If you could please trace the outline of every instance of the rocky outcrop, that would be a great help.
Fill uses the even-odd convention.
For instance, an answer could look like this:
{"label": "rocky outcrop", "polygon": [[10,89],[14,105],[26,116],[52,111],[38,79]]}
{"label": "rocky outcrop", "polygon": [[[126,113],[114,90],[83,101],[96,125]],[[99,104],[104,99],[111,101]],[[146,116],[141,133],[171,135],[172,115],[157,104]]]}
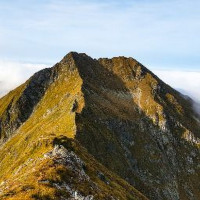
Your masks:
{"label": "rocky outcrop", "polygon": [[[67,166],[68,170],[75,174],[74,175],[78,181],[80,183],[86,181],[86,182],[90,182],[91,185],[95,185],[90,179],[90,178],[86,173],[84,169],[86,166],[84,162],[72,151],[68,151],[64,146],[60,145],[55,145],[53,150],[50,152],[45,154],[44,157],[46,158],[50,158],[54,159],[54,163],[56,164],[60,164],[66,166]],[[66,182],[57,183],[53,183],[53,186],[60,190],[62,189],[66,190],[69,195],[68,199],[87,200],[93,200],[95,196],[91,195],[83,196],[78,190],[74,189],[74,185],[68,180],[66,180]],[[40,183],[44,183],[46,181],[44,180],[40,181]],[[65,198],[61,196],[60,198],[63,199]]]}

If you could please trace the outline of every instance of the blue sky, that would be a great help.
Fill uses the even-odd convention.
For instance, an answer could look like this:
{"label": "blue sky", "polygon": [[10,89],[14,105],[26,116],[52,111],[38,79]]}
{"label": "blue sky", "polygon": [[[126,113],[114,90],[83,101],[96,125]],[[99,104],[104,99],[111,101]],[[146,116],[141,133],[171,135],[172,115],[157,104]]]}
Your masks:
{"label": "blue sky", "polygon": [[155,66],[161,68],[169,68],[173,67],[182,68],[199,68],[200,58],[199,54],[200,50],[200,1],[194,0],[171,0],[167,1],[149,0],[118,1],[66,0],[1,0],[0,3],[0,58],[5,59],[18,61],[50,63],[56,62],[64,56],[67,52],[72,51],[85,52],[94,57],[109,57],[121,55],[132,56],[147,65]]}
{"label": "blue sky", "polygon": [[[51,65],[60,60],[64,55],[70,51],[84,52],[93,57],[110,57],[122,55],[133,57],[151,69],[167,71],[171,70],[186,71],[200,71],[200,1],[198,0],[170,0],[166,1],[152,0],[103,0],[99,1],[95,0],[0,0],[0,67],[5,71],[5,66],[9,66],[12,69],[16,68],[21,70],[25,67],[24,62],[33,67],[31,73],[38,70],[38,66]],[[20,69],[20,62],[22,64]]]}

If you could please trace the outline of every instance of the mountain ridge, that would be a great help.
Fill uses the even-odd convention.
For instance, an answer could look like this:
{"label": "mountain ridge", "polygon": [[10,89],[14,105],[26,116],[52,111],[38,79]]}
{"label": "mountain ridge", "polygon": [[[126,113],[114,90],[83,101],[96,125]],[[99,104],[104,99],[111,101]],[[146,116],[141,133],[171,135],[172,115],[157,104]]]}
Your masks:
{"label": "mountain ridge", "polygon": [[[93,59],[83,53],[70,52],[58,63],[33,75],[27,82],[0,99],[0,131],[1,139],[4,143],[1,147],[0,160],[1,167],[0,180],[10,179],[13,174],[27,159],[41,157],[46,153],[52,151],[52,143],[56,137],[64,136],[78,141],[80,148],[85,148],[89,155],[93,156],[96,163],[101,163],[110,171],[115,173],[132,185],[150,199],[197,199],[199,195],[198,183],[199,137],[199,115],[193,111],[191,100],[184,99],[178,92],[167,85],[135,59],[123,57]],[[8,167],[7,163],[13,163],[16,158],[17,162]],[[11,151],[9,156],[4,152]]]}

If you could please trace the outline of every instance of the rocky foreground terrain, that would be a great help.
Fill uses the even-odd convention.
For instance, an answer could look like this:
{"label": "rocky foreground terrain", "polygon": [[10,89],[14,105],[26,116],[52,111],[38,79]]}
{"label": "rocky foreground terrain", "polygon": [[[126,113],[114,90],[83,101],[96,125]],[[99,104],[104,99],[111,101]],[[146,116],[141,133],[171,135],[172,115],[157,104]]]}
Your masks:
{"label": "rocky foreground terrain", "polygon": [[61,61],[51,68],[45,69],[35,74],[23,84],[0,99],[0,199],[17,200],[31,199],[48,200],[81,199],[85,200],[100,199],[117,199],[186,200],[200,200],[200,153],[199,149],[200,135],[200,115],[194,109],[194,104],[193,100],[181,94],[167,85],[141,64],[132,58],[116,57],[111,59],[103,58],[96,60],[86,55],[70,52]]}

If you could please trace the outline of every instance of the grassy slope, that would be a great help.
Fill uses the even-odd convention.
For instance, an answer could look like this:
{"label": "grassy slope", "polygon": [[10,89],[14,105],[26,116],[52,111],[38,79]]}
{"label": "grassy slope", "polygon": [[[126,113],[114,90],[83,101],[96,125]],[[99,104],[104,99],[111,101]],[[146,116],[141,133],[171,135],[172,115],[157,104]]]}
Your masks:
{"label": "grassy slope", "polygon": [[20,96],[24,89],[26,84],[24,84],[20,86],[14,90],[13,90],[6,95],[0,99],[0,117],[3,114],[11,101],[13,101],[13,103],[17,101],[17,100]]}

